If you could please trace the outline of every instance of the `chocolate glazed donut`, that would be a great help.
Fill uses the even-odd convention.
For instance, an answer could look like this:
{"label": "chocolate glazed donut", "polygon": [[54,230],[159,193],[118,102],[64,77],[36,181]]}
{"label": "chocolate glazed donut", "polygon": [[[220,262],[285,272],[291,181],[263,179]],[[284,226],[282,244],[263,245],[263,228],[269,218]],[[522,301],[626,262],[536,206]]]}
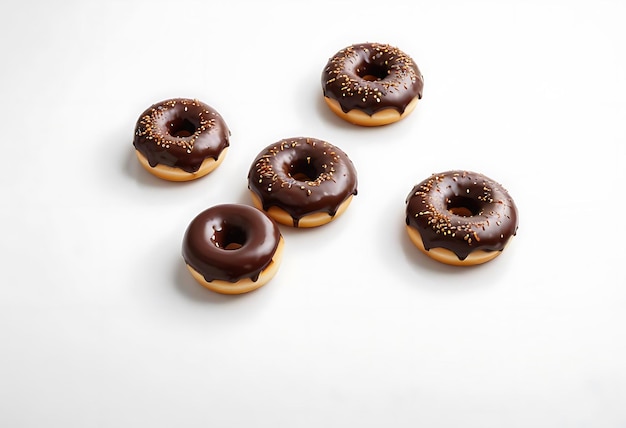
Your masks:
{"label": "chocolate glazed donut", "polygon": [[276,272],[282,256],[283,239],[277,226],[265,213],[251,206],[240,204],[220,204],[212,207],[198,214],[188,226],[183,239],[182,254],[188,268],[196,280],[209,289],[225,294],[240,294],[260,287],[272,278]]}
{"label": "chocolate glazed donut", "polygon": [[254,206],[265,211],[279,223],[296,227],[315,227],[329,222],[338,216],[347,208],[353,196],[357,194],[357,175],[353,163],[342,150],[328,142],[313,138],[299,137],[282,140],[265,148],[254,160],[248,173],[248,186],[252,194]]}
{"label": "chocolate glazed donut", "polygon": [[456,265],[469,265],[487,262],[501,253],[512,236],[516,235],[518,226],[518,213],[516,205],[508,193],[500,184],[485,176],[474,172],[456,170],[435,174],[413,187],[406,200],[406,220],[407,230],[412,241],[418,248],[434,259],[444,263]]}
{"label": "chocolate glazed donut", "polygon": [[334,113],[348,121],[362,126],[377,126],[395,122],[409,114],[415,107],[422,94],[424,81],[421,72],[411,57],[397,48],[386,44],[374,43],[361,43],[346,47],[330,58],[322,74],[322,84],[324,99]]}
{"label": "chocolate glazed donut", "polygon": [[143,112],[137,121],[133,143],[140,162],[148,171],[161,178],[176,181],[191,180],[206,175],[218,166],[226,154],[229,143],[230,131],[220,114],[210,106],[197,100],[180,98],[167,100],[153,105]]}

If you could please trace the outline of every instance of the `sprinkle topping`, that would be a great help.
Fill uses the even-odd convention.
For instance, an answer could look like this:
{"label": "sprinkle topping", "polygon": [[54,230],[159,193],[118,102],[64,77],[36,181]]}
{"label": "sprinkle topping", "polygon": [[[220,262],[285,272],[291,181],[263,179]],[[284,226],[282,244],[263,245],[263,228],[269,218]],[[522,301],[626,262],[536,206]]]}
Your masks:
{"label": "sprinkle topping", "polygon": [[419,231],[426,249],[437,247],[446,248],[456,253],[460,260],[464,260],[475,249],[490,251],[502,250],[510,237],[516,234],[518,225],[517,216],[517,209],[512,199],[504,188],[494,181],[483,175],[467,171],[449,171],[444,173],[434,174],[414,187],[407,198],[407,224]]}
{"label": "sprinkle topping", "polygon": [[[201,134],[214,127],[219,114],[196,100],[180,99],[171,99],[151,108],[139,120],[136,130],[136,135],[152,141],[157,145],[167,149],[174,145],[185,149],[187,153],[191,153],[195,142]],[[182,117],[172,118],[174,110],[178,103],[183,106]],[[172,124],[176,120],[186,123],[188,129],[179,130]]]}
{"label": "sprinkle topping", "polygon": [[387,108],[393,108],[402,113],[408,104],[416,97],[422,98],[423,77],[417,66],[411,57],[397,48],[386,44],[374,43],[363,43],[349,46],[341,50],[330,58],[322,74],[322,84],[325,96],[337,100],[345,112],[355,109],[361,110],[371,115],[377,111]]}
{"label": "sprinkle topping", "polygon": [[266,211],[271,206],[277,206],[290,214],[294,219],[294,226],[302,216],[316,212],[326,212],[333,217],[338,208],[349,196],[357,194],[357,183],[356,170],[347,155],[337,147],[325,141],[313,138],[297,137],[282,140],[265,148],[257,157],[251,166],[248,176],[249,187],[261,200]]}
{"label": "sprinkle topping", "polygon": [[[335,164],[341,160],[334,147],[326,142],[308,138],[300,139],[284,140],[267,149],[265,154],[259,157],[255,165],[256,171],[259,177],[258,182],[261,186],[266,186],[266,191],[271,192],[272,186],[277,184],[282,187],[299,189],[305,191],[309,197],[314,187],[318,187],[325,181],[334,180]],[[277,164],[276,158],[287,151],[295,151],[302,150],[305,144],[321,154],[325,159],[321,162],[316,157],[314,166],[311,155],[304,156],[304,164],[298,167],[298,158],[288,165]],[[316,173],[306,175],[297,169],[300,167],[307,168]],[[305,149],[307,153],[310,151]]]}
{"label": "sprinkle topping", "polygon": [[180,168],[188,172],[192,173],[198,170],[206,158],[210,157],[217,159],[222,151],[229,146],[230,131],[219,113],[208,105],[195,99],[175,98],[155,104],[142,113],[137,122],[133,143],[136,149],[146,157],[149,163],[153,167],[159,164]]}

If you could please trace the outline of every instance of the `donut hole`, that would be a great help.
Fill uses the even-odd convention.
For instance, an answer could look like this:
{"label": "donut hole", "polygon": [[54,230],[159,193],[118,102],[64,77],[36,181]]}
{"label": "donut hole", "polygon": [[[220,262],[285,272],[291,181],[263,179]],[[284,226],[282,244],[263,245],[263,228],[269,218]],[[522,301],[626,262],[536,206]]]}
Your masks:
{"label": "donut hole", "polygon": [[241,227],[233,225],[225,225],[220,228],[214,228],[214,233],[210,241],[218,248],[226,250],[235,250],[244,246],[247,239],[247,235],[244,229]]}
{"label": "donut hole", "polygon": [[480,206],[478,202],[474,199],[468,197],[460,196],[455,196],[447,200],[447,204],[446,208],[452,214],[464,217],[470,217],[478,215],[480,212]]}
{"label": "donut hole", "polygon": [[194,134],[198,128],[198,124],[194,122],[188,118],[184,117],[175,117],[175,118],[166,123],[167,130],[168,134],[174,137],[188,137]]}
{"label": "donut hole", "polygon": [[289,165],[286,172],[288,176],[298,181],[315,181],[320,175],[323,171],[323,168],[319,167],[309,156],[303,159],[299,159],[295,161]]}
{"label": "donut hole", "polygon": [[369,81],[377,81],[385,79],[389,74],[388,68],[378,64],[366,63],[356,69],[356,74],[364,80]]}

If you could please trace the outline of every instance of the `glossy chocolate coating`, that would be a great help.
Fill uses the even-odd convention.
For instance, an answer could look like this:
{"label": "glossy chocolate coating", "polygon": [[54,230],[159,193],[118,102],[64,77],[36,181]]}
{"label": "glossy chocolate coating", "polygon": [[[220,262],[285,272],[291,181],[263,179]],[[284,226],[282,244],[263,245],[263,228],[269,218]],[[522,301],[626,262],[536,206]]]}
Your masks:
{"label": "glossy chocolate coating", "polygon": [[185,232],[182,248],[182,255],[186,263],[203,276],[207,282],[218,280],[233,282],[246,278],[256,281],[263,270],[270,264],[278,246],[281,236],[280,232],[274,221],[261,211],[251,206],[240,204],[224,204],[214,206],[202,212],[193,219]]}
{"label": "glossy chocolate coating", "polygon": [[252,164],[248,176],[248,188],[260,198],[266,212],[272,206],[279,207],[292,216],[296,228],[299,220],[306,215],[322,211],[333,217],[342,203],[351,195],[357,195],[357,174],[352,162],[342,150],[327,142],[313,138],[298,137],[282,140],[265,148],[256,158]]}
{"label": "glossy chocolate coating", "polygon": [[508,193],[501,185],[489,178],[475,172],[463,171],[449,171],[436,174],[416,185],[406,199],[406,224],[419,232],[426,250],[438,247],[447,249],[455,253],[460,260],[464,260],[474,250],[493,251],[502,251],[510,238],[516,234],[518,226],[518,213],[516,205]]}
{"label": "glossy chocolate coating", "polygon": [[178,168],[190,173],[197,172],[205,159],[210,157],[217,160],[220,154],[229,144],[230,131],[219,113],[209,106],[197,100],[179,98],[168,100],[155,104],[142,113],[137,122],[133,144],[136,149],[147,158],[150,167],[160,164]]}
{"label": "glossy chocolate coating", "polygon": [[363,43],[349,46],[341,50],[331,57],[323,71],[321,78],[324,96],[338,101],[343,111],[347,113],[351,110],[356,109],[364,112],[371,116],[378,111],[391,108],[402,114],[410,102],[415,98],[422,99],[423,83],[423,76],[412,58],[398,49],[387,44],[371,43]]}

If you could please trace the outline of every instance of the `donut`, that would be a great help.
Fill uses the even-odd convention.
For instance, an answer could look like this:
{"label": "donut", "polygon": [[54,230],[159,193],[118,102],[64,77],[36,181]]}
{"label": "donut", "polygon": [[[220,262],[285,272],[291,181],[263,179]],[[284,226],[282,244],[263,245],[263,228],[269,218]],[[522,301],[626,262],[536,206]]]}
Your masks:
{"label": "donut", "polygon": [[461,266],[485,263],[499,255],[518,231],[518,210],[513,200],[505,189],[495,181],[481,174],[469,171],[453,170],[432,175],[420,183],[414,186],[406,199],[406,229],[411,241],[423,252],[432,258],[442,263]]}
{"label": "donut", "polygon": [[342,214],[352,201],[353,196],[357,194],[357,174],[353,163],[341,149],[327,142],[315,138],[298,137],[281,140],[268,146],[257,155],[250,168],[248,175],[248,187],[251,193],[254,206],[264,211],[280,224],[303,228],[316,227],[328,223]]}
{"label": "donut", "polygon": [[207,104],[194,99],[176,98],[156,103],[144,111],[137,121],[133,143],[138,160],[145,169],[157,177],[171,181],[189,181],[206,175],[220,165],[226,155],[229,145],[230,131],[220,114]]}
{"label": "donut", "polygon": [[364,126],[380,126],[396,122],[410,114],[416,107],[418,100],[422,98],[423,84],[423,76],[412,58],[397,48],[387,44],[373,43],[362,43],[349,46],[339,51],[329,59],[322,73],[322,87],[325,102],[336,115],[353,124]]}
{"label": "donut", "polygon": [[220,204],[204,210],[193,219],[185,231],[182,248],[182,255],[188,269],[195,280],[210,290],[223,294],[242,294],[259,288],[267,283],[277,272],[283,253],[284,240],[275,222],[264,213],[252,206],[241,204]]}

